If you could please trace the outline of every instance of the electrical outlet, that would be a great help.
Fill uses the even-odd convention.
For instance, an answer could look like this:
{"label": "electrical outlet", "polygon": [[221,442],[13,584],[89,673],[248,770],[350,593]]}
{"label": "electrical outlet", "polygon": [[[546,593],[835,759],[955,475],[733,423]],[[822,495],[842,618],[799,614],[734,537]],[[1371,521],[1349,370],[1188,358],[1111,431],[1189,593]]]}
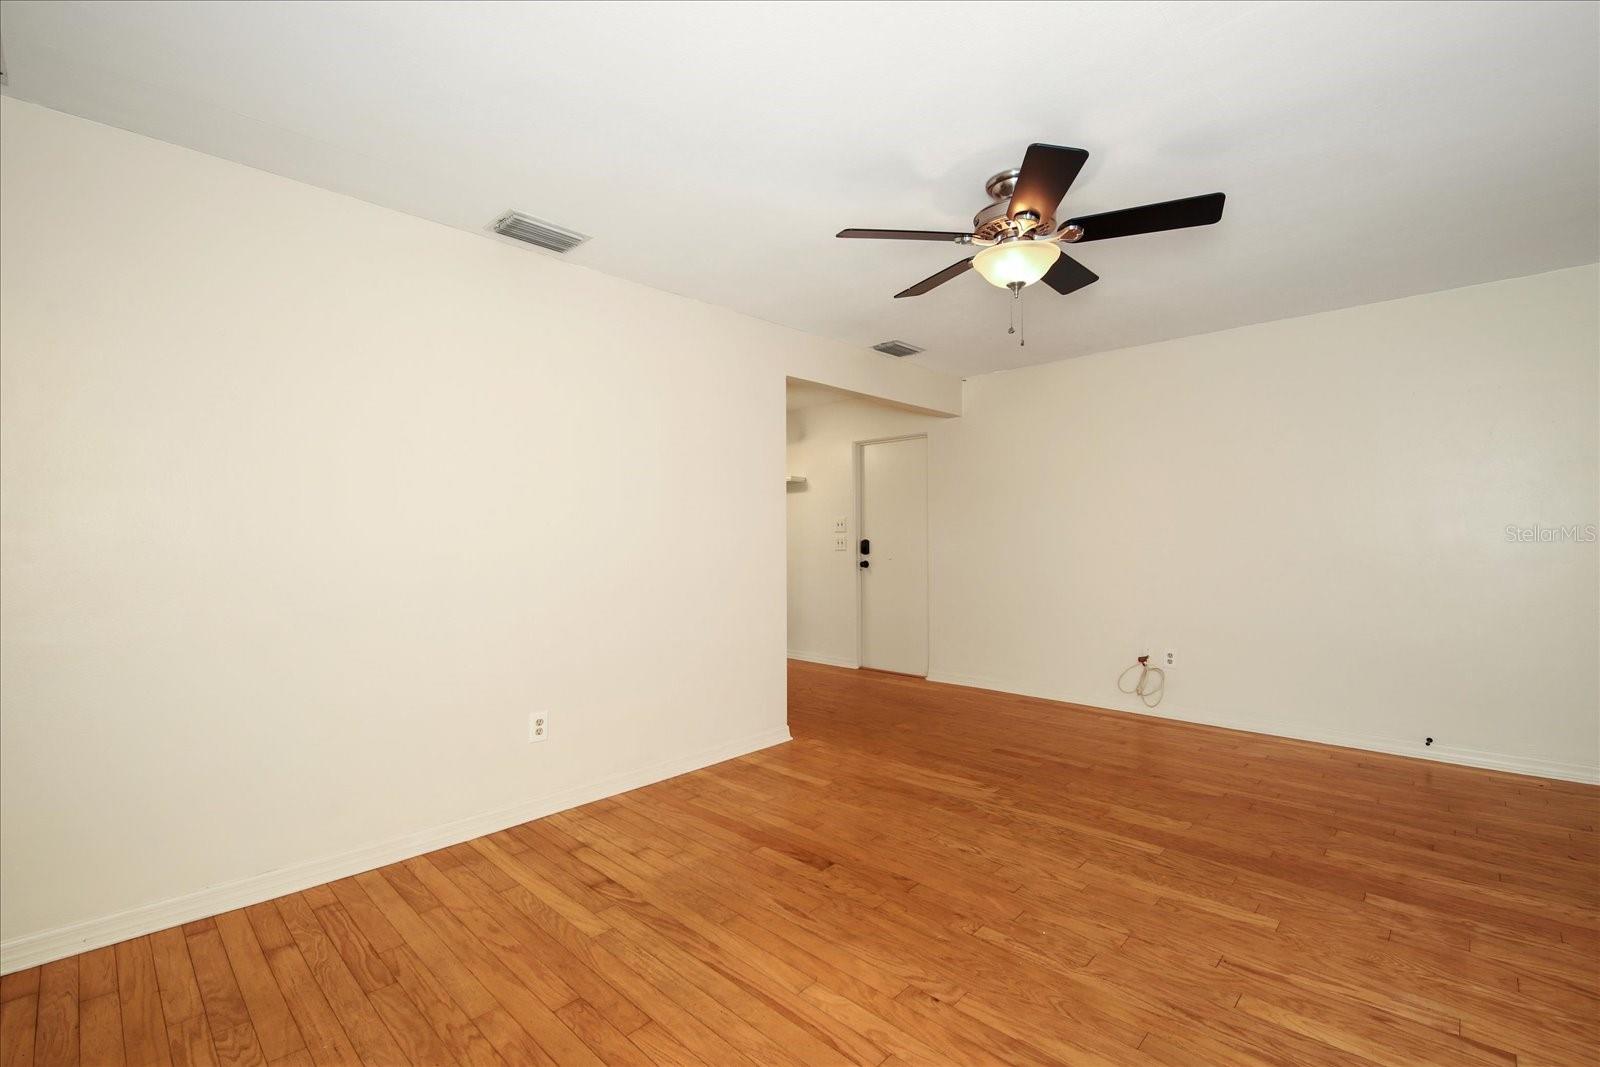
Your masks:
{"label": "electrical outlet", "polygon": [[530,714],[528,728],[528,743],[539,743],[548,739],[548,718],[546,713],[539,712]]}
{"label": "electrical outlet", "polygon": [[1160,665],[1166,669],[1172,669],[1175,667],[1176,655],[1174,651],[1168,650],[1163,655]]}
{"label": "electrical outlet", "polygon": [[839,552],[844,552],[848,550],[848,538],[840,536],[834,538],[834,551]]}

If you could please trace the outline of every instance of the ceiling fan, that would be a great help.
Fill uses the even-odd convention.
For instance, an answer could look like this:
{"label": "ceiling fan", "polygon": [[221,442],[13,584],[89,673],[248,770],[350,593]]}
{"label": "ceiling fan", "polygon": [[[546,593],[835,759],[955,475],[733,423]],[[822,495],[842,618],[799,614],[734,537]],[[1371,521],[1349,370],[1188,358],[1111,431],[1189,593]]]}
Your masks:
{"label": "ceiling fan", "polygon": [[985,187],[991,201],[975,215],[971,232],[850,228],[838,232],[838,238],[934,241],[983,246],[982,250],[897,293],[896,298],[920,296],[973,268],[996,287],[1011,289],[1015,298],[1025,287],[1041,281],[1064,296],[1098,281],[1098,276],[1062,251],[1062,245],[1213,224],[1222,217],[1225,196],[1221,192],[1068,219],[1057,227],[1055,217],[1058,206],[1089,156],[1083,149],[1035,143],[1029,146],[1020,168],[1002,171],[987,180]]}

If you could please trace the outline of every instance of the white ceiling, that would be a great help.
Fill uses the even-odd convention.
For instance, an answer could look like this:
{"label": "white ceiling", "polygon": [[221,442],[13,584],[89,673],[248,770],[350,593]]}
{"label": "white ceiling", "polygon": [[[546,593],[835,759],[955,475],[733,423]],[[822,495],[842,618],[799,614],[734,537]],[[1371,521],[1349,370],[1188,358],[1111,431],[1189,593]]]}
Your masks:
{"label": "white ceiling", "polygon": [[[928,348],[912,361],[965,375],[1584,263],[1600,259],[1600,7],[1592,3],[1181,3],[909,4],[49,3],[9,0],[0,9],[0,32],[11,94],[473,231],[511,207],[593,234],[571,262],[862,346],[893,336]],[[982,180],[1017,163],[1030,140],[1082,146],[1092,154],[1064,209],[1076,215],[1222,189],[1230,199],[1220,226],[1085,245],[1074,253],[1103,280],[1066,298],[1038,286],[1026,292],[1027,348],[1006,336],[1007,295],[969,274],[924,297],[894,301],[891,294],[966,254],[954,245],[834,241],[841,226],[963,228],[983,201]]]}

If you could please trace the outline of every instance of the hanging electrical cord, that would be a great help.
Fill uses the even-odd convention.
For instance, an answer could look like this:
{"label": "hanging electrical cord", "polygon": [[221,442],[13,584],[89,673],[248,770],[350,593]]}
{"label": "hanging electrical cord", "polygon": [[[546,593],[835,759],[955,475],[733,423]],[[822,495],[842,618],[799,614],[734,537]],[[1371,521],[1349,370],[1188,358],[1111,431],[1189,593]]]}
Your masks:
{"label": "hanging electrical cord", "polygon": [[[1132,695],[1137,695],[1147,707],[1154,708],[1160,703],[1164,690],[1165,675],[1163,670],[1149,665],[1149,655],[1138,656],[1137,662],[1128,668],[1119,676],[1118,687],[1121,692]],[[1137,680],[1132,688],[1126,687],[1124,683],[1136,669],[1140,672]]]}

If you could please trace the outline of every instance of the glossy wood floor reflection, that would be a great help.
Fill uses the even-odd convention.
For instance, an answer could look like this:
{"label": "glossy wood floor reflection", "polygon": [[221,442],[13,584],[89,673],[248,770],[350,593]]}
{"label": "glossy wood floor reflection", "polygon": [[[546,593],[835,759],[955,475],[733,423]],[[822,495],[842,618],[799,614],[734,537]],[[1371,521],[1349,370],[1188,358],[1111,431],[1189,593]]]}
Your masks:
{"label": "glossy wood floor reflection", "polygon": [[0,1061],[9,1064],[805,1064],[1594,1064],[1600,1034],[1597,790],[1108,713],[889,676],[792,664],[791,744],[350,879],[6,977],[0,988]]}

